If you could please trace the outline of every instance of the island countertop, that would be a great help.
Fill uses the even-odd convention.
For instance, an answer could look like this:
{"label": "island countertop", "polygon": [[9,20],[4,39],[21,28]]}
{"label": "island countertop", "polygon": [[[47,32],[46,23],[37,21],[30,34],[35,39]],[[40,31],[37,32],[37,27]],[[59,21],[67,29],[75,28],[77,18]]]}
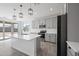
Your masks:
{"label": "island countertop", "polygon": [[27,35],[22,35],[22,38],[21,39],[27,40],[31,40],[40,36],[42,35],[34,34],[25,34]]}

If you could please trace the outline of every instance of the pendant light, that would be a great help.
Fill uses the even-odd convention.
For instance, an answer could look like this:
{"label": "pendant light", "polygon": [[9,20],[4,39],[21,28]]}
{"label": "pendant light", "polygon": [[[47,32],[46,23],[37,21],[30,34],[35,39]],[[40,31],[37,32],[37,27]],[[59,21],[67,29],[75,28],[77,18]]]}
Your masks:
{"label": "pendant light", "polygon": [[13,12],[14,10],[13,18],[15,21],[17,17],[16,14],[16,9],[14,7]]}
{"label": "pendant light", "polygon": [[22,9],[23,5],[21,3],[20,7],[19,18],[23,18],[23,14]]}
{"label": "pendant light", "polygon": [[31,2],[30,4],[30,8],[28,10],[28,15],[32,16],[33,14],[33,9],[31,7]]}

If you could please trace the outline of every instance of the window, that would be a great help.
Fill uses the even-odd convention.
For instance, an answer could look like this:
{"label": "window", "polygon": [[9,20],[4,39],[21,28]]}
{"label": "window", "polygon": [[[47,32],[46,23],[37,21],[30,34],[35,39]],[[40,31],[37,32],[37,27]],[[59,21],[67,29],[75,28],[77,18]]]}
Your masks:
{"label": "window", "polygon": [[3,38],[3,25],[4,24],[0,23],[0,40],[4,39]]}
{"label": "window", "polygon": [[0,22],[0,40],[10,39],[12,37],[17,37],[18,39],[18,25],[16,24],[5,22],[1,21],[3,22]]}

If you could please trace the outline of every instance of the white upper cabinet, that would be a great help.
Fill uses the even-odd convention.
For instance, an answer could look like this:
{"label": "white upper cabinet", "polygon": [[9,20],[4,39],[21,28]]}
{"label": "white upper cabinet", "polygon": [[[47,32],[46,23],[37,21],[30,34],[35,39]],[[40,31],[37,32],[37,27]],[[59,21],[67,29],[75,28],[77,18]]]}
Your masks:
{"label": "white upper cabinet", "polygon": [[37,30],[39,27],[39,21],[38,20],[34,21],[36,22],[35,25]]}
{"label": "white upper cabinet", "polygon": [[40,19],[42,18],[35,20],[33,20],[32,23],[32,28],[38,29],[39,28],[40,30],[39,26],[40,28],[40,25],[45,25],[47,29],[56,29],[57,25],[57,21],[56,17],[52,17],[48,18],[44,18]]}
{"label": "white upper cabinet", "polygon": [[53,42],[56,43],[56,34],[54,34],[46,33],[45,36],[45,41]]}
{"label": "white upper cabinet", "polygon": [[37,25],[39,29],[40,27],[40,25],[46,25],[45,20],[46,19],[41,19],[37,20],[36,26]]}
{"label": "white upper cabinet", "polygon": [[57,19],[58,18],[54,17],[52,19],[52,28],[56,29],[57,27]]}
{"label": "white upper cabinet", "polygon": [[46,19],[46,28],[49,28],[50,29],[51,24],[49,23],[51,23],[50,19]]}
{"label": "white upper cabinet", "polygon": [[40,19],[38,21],[40,26],[41,24],[42,26],[42,19]]}
{"label": "white upper cabinet", "polygon": [[35,28],[35,23],[33,19],[32,24],[32,28]]}
{"label": "white upper cabinet", "polygon": [[32,23],[32,28],[34,28],[35,30],[36,26],[36,20],[33,20]]}
{"label": "white upper cabinet", "polygon": [[32,23],[32,28],[34,29],[38,29],[39,27],[39,21],[37,20],[33,20]]}
{"label": "white upper cabinet", "polygon": [[57,20],[56,17],[54,17],[46,19],[46,28],[53,29],[51,28],[55,29],[56,27],[57,22],[56,24]]}
{"label": "white upper cabinet", "polygon": [[42,24],[45,25],[46,25],[46,20],[44,19],[42,19]]}

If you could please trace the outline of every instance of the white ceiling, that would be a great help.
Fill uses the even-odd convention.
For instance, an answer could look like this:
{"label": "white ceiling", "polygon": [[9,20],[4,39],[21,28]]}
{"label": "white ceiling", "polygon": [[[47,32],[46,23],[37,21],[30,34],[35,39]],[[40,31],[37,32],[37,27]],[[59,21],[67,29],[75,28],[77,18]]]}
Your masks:
{"label": "white ceiling", "polygon": [[[65,3],[40,3],[36,5],[32,4],[31,5],[32,9],[33,7],[34,15],[33,16],[29,16],[28,13],[28,9],[30,6],[30,4],[28,3],[23,3],[23,8],[22,8],[24,15],[24,20],[27,20],[31,18],[32,19],[33,18],[34,19],[36,17],[40,17],[54,15],[52,16],[62,14],[65,12]],[[1,4],[0,5],[0,17],[3,17],[12,18],[12,16],[14,12],[13,13],[13,8],[16,8],[18,10],[16,12],[17,16],[18,16],[19,10],[19,5],[21,4],[17,3],[5,3],[7,4],[3,3]],[[50,11],[50,8],[52,8],[52,11]],[[17,19],[21,20],[18,18],[18,17],[17,17]]]}

